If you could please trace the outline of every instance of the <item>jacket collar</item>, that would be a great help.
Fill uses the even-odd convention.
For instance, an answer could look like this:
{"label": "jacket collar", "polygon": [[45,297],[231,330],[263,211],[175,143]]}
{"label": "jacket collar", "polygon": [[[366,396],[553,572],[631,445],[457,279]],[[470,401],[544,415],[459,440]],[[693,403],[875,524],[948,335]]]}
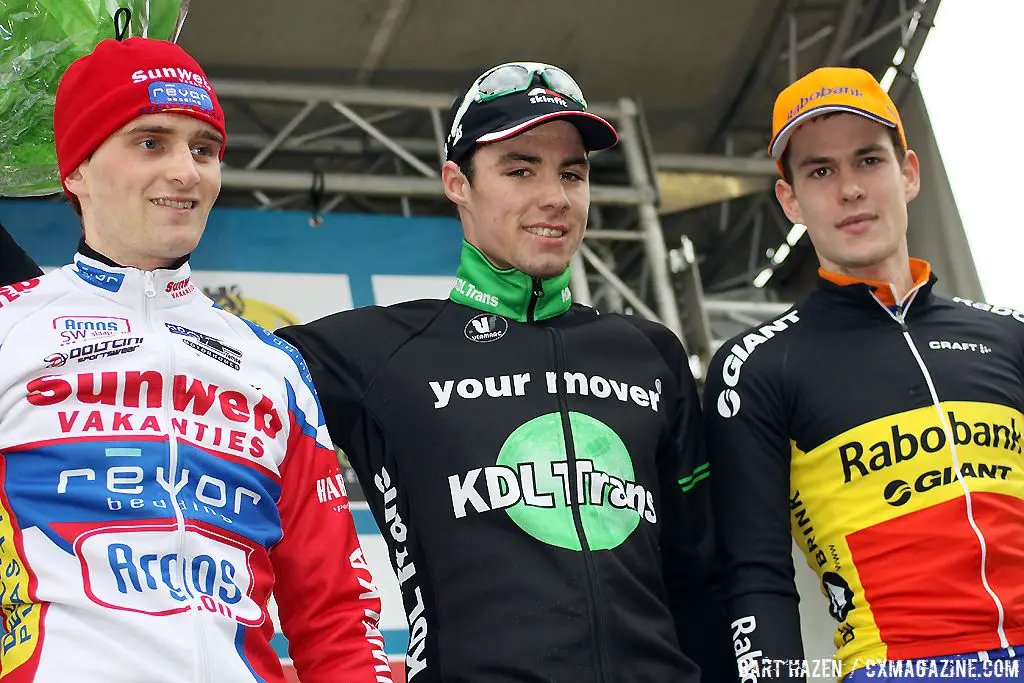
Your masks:
{"label": "jacket collar", "polygon": [[914,283],[902,300],[897,302],[891,283],[856,278],[819,269],[819,276],[817,294],[832,302],[843,302],[868,306],[878,310],[885,309],[898,312],[907,307],[912,300],[927,300],[937,279],[927,261],[910,258],[910,268]]}
{"label": "jacket collar", "polygon": [[158,308],[169,308],[186,304],[193,300],[198,294],[196,287],[191,282],[191,269],[187,260],[176,268],[162,268],[151,271],[143,271],[137,268],[113,265],[113,261],[88,248],[91,254],[101,257],[88,256],[80,252],[75,255],[73,262],[63,268],[66,275],[77,285],[90,292],[133,309],[140,309],[150,302]]}
{"label": "jacket collar", "polygon": [[466,306],[521,322],[533,322],[555,317],[567,311],[572,303],[569,287],[570,273],[568,268],[557,276],[546,279],[534,278],[514,268],[497,269],[481,251],[467,241],[463,241],[462,253],[455,284],[450,294],[450,299]]}

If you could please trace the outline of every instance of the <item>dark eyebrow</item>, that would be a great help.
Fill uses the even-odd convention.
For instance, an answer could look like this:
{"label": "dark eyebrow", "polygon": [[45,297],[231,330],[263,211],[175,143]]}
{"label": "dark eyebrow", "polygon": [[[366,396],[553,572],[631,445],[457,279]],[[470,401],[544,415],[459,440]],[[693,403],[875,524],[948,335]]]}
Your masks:
{"label": "dark eyebrow", "polygon": [[874,143],[860,148],[855,151],[855,156],[862,156],[867,154],[871,154],[885,151],[885,146],[878,143]]}
{"label": "dark eyebrow", "polygon": [[[821,156],[817,157],[811,157],[800,162],[796,168],[802,168],[810,166],[815,166],[828,165],[834,163],[834,158]],[[879,143],[873,143],[854,150],[854,156],[859,157],[871,154],[875,154],[886,151],[886,147]]]}
{"label": "dark eyebrow", "polygon": [[514,152],[510,152],[505,154],[501,157],[500,161],[504,163],[513,162],[522,162],[534,164],[539,164],[543,161],[540,157],[532,155]]}
{"label": "dark eyebrow", "polygon": [[[130,129],[123,134],[127,136],[133,136],[141,134],[160,135],[170,135],[176,131],[172,128],[167,126],[153,125],[142,125]],[[223,144],[223,139],[219,133],[203,128],[197,134],[197,138],[218,144]]]}
{"label": "dark eyebrow", "polygon": [[810,166],[815,166],[826,165],[834,163],[834,159],[830,157],[820,157],[810,157],[801,161],[797,166],[797,168],[802,168]]}
{"label": "dark eyebrow", "polygon": [[[533,155],[515,152],[509,152],[501,157],[500,162],[504,163],[515,162],[523,162],[538,165],[542,163],[541,157]],[[589,162],[587,156],[580,156],[567,159],[561,162],[560,166],[563,168],[574,166],[588,166]]]}
{"label": "dark eyebrow", "polygon": [[139,134],[159,134],[166,135],[174,132],[172,128],[165,126],[149,125],[140,126],[134,127],[123,133],[127,136],[133,136]]}
{"label": "dark eyebrow", "polygon": [[221,135],[216,132],[208,130],[204,128],[198,133],[197,137],[200,139],[216,143],[222,145],[224,141]]}

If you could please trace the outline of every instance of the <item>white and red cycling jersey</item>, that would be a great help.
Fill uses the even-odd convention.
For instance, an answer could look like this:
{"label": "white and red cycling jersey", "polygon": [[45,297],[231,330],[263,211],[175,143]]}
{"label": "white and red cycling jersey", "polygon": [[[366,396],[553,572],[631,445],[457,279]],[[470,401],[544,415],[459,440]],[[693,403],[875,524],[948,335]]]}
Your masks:
{"label": "white and red cycling jersey", "polygon": [[381,604],[358,542],[339,465],[305,364],[291,345],[219,308],[190,282],[190,266],[149,272],[112,266],[78,254],[73,263],[39,278],[0,289],[0,602],[6,634],[0,641],[0,677],[5,681],[128,683],[284,681],[281,665],[269,642],[275,631],[266,607],[273,590],[293,662],[303,683],[391,681],[377,622]]}

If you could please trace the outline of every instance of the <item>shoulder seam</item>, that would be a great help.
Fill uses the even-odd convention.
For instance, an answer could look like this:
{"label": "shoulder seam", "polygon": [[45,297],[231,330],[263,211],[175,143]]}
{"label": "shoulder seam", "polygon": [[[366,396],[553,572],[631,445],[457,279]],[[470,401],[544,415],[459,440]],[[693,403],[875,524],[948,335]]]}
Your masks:
{"label": "shoulder seam", "polygon": [[360,403],[365,406],[364,400],[374,386],[380,373],[387,367],[391,360],[402,348],[429,328],[450,303],[450,300],[443,300],[435,313],[423,324],[421,328],[412,332],[403,341],[398,344],[389,352],[384,360],[377,367],[360,396]]}

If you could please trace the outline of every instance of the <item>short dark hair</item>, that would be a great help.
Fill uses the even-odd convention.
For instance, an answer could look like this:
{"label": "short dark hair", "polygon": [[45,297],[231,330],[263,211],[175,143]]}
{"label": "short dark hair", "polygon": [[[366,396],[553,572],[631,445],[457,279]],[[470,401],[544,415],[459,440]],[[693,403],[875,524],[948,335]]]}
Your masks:
{"label": "short dark hair", "polygon": [[[887,132],[891,140],[896,157],[898,163],[902,164],[905,158],[906,152],[898,129],[893,127],[885,126]],[[787,143],[780,161],[784,180],[791,185],[793,184],[793,172],[790,159],[790,147]],[[834,115],[839,112],[833,112],[824,114],[820,118],[826,118]]]}
{"label": "short dark hair", "polygon": [[474,162],[476,153],[479,149],[479,145],[474,145],[457,163],[462,174],[466,177],[469,184],[472,185],[475,169]]}

